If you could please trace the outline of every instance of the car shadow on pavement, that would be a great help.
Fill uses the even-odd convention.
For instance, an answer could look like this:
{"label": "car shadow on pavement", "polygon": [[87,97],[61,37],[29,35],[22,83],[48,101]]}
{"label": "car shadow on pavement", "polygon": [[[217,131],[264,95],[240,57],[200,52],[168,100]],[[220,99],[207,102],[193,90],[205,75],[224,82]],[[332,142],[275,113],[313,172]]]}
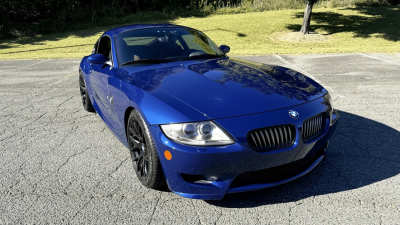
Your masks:
{"label": "car shadow on pavement", "polygon": [[254,207],[279,203],[292,202],[315,196],[346,191],[356,189],[396,176],[400,173],[400,153],[399,149],[400,143],[400,132],[395,129],[376,121],[346,112],[340,111],[340,118],[339,123],[335,132],[331,139],[326,160],[322,161],[315,169],[308,174],[296,180],[283,185],[264,190],[226,195],[223,200],[213,201],[205,201],[210,204],[221,207],[234,208],[241,208]]}

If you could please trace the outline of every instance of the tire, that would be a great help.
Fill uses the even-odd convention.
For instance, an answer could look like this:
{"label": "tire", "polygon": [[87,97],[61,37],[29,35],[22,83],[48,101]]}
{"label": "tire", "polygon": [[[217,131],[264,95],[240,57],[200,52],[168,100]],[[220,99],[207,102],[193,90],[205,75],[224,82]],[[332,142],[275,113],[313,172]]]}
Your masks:
{"label": "tire", "polygon": [[164,176],[158,155],[156,148],[146,125],[143,119],[139,113],[134,109],[130,113],[127,125],[127,136],[129,147],[134,169],[138,179],[145,186],[149,188],[155,189],[159,189],[165,185],[165,180]]}
{"label": "tire", "polygon": [[79,71],[79,80],[80,92],[83,106],[86,111],[91,112],[95,112],[95,109],[94,109],[89,97],[86,87],[86,84],[83,76],[81,71]]}

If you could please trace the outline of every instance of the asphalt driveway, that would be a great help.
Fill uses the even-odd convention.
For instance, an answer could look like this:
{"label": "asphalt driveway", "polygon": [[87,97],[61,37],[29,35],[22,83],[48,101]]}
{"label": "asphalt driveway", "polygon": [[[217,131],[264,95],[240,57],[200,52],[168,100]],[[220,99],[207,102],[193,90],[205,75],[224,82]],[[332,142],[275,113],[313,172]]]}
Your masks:
{"label": "asphalt driveway", "polygon": [[197,224],[228,224],[232,223],[255,224],[325,223],[358,224],[399,224],[400,217],[400,54],[356,54],[308,55],[291,56],[287,55],[255,56],[241,57],[250,60],[284,66],[299,70],[326,86],[333,95],[335,107],[340,111],[341,118],[335,134],[331,140],[327,159],[309,174],[288,184],[260,191],[228,195],[221,201],[192,200],[177,196],[167,190],[157,191],[145,188],[136,179],[128,151],[116,138],[96,114],[90,114],[83,110],[80,99],[78,81],[79,59],[0,61],[0,224],[11,223],[70,223]]}

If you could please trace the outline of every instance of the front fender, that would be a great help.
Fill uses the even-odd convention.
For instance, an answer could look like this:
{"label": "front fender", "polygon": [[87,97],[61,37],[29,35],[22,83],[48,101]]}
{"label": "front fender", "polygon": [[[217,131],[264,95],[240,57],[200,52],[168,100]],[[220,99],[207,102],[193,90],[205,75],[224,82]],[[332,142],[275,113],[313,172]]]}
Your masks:
{"label": "front fender", "polygon": [[129,78],[121,80],[116,77],[112,77],[109,82],[109,90],[114,100],[114,109],[119,122],[121,126],[117,128],[109,127],[123,144],[127,146],[126,136],[125,132],[126,128],[125,119],[125,115],[130,108],[133,108],[137,110],[144,120],[147,126],[172,123],[178,123],[208,120],[209,118],[196,110],[175,98],[167,94],[160,96],[154,96],[151,92],[147,92],[141,89],[132,83],[141,82],[136,80],[134,81]]}
{"label": "front fender", "polygon": [[[124,121],[125,112],[130,107],[135,108],[142,116],[148,126],[153,125],[173,123],[180,123],[192,121],[197,121],[208,120],[209,118],[205,115],[181,101],[167,94],[155,96],[150,92],[146,92],[134,85],[129,81],[121,81],[120,88],[122,96],[118,97],[118,103],[115,104],[116,110],[119,114],[118,116],[120,121]],[[140,82],[139,80],[134,82]]]}
{"label": "front fender", "polygon": [[[127,146],[125,130],[125,115],[130,108],[133,108],[137,110],[143,118],[147,126],[172,123],[179,123],[209,120],[210,118],[183,102],[166,93],[161,93],[148,92],[140,88],[143,86],[143,82],[132,77],[120,71],[116,71],[109,79],[108,84],[108,89],[113,99],[113,104],[116,120],[120,126],[110,126],[109,121],[102,117],[108,126],[122,143]],[[86,82],[88,82],[88,77],[91,71],[90,65],[85,57],[82,61],[80,67],[85,77]],[[89,95],[92,101],[92,96],[90,93]],[[88,83],[88,92],[90,87]]]}

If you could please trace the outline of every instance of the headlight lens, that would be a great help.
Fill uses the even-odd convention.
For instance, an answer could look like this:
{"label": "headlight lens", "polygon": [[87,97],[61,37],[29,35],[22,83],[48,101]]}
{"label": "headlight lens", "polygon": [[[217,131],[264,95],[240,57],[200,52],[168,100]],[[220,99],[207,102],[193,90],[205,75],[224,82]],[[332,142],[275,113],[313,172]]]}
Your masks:
{"label": "headlight lens", "polygon": [[332,99],[330,94],[328,94],[328,99],[330,103],[332,109],[333,111],[334,107]]}
{"label": "headlight lens", "polygon": [[233,142],[235,141],[231,138],[220,128],[214,123],[210,121],[203,122],[190,123],[174,124],[168,124],[160,126],[165,135],[169,138],[175,141],[183,144],[201,146],[226,145],[235,143]]}
{"label": "headlight lens", "polygon": [[326,102],[328,102],[329,112],[330,120],[330,122],[331,120],[330,125],[332,125],[337,121],[339,114],[338,116],[338,111],[334,109],[333,104],[333,102],[330,94],[329,93],[325,96],[324,97]]}
{"label": "headlight lens", "polygon": [[332,114],[333,110],[333,102],[330,94],[328,92],[328,94],[324,96],[324,99],[327,104],[328,104],[329,109],[329,113]]}

